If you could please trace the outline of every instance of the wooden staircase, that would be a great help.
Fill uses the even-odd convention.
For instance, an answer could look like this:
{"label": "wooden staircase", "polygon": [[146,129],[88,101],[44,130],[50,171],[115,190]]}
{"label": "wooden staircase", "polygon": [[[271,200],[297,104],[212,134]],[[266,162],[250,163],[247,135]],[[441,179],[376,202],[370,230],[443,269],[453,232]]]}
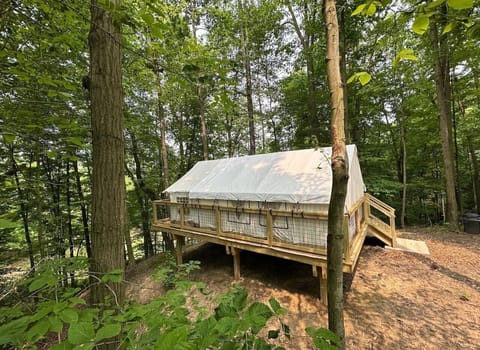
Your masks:
{"label": "wooden staircase", "polygon": [[369,194],[366,194],[367,206],[367,213],[368,223],[367,232],[376,237],[389,246],[396,247],[395,213],[395,209]]}

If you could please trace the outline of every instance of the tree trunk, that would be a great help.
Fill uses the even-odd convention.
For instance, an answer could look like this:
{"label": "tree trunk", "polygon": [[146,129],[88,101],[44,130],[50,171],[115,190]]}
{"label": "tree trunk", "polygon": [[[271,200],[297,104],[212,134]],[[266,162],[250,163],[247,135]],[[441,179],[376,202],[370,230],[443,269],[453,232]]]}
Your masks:
{"label": "tree trunk", "polygon": [[256,153],[256,143],[255,124],[252,93],[253,94],[250,57],[248,29],[248,24],[246,23],[247,15],[245,7],[248,7],[247,0],[244,0],[246,4],[243,4],[242,0],[238,0],[238,12],[240,17],[241,29],[242,58],[245,72],[246,86],[247,110],[249,125],[249,154],[252,155]]}
{"label": "tree trunk", "polygon": [[343,89],[340,70],[339,41],[339,33],[335,0],[324,0],[324,11],[326,27],[327,57],[327,73],[332,112],[331,116],[332,142],[332,170],[333,182],[328,217],[327,254],[328,317],[329,329],[338,335],[341,340],[340,349],[345,349],[344,340],[345,336],[343,310],[343,246],[345,231],[344,218],[344,209],[348,180],[348,160],[346,152],[344,122],[344,112]]}
{"label": "tree trunk", "polygon": [[18,174],[19,170],[15,158],[14,149],[13,145],[9,145],[9,150],[10,160],[16,185],[17,193],[20,205],[21,216],[24,230],[25,240],[27,244],[28,253],[31,271],[32,275],[35,271],[35,266],[33,246],[30,233],[29,220],[29,212],[28,208],[26,204],[27,202],[22,188],[20,182]]}
{"label": "tree trunk", "polygon": [[142,224],[144,255],[147,258],[154,255],[154,253],[150,228],[150,203],[147,188],[143,177],[141,161],[140,160],[137,140],[135,134],[129,130],[132,147],[132,153],[135,165],[135,176],[131,175],[134,184],[138,202],[141,212]]}
{"label": "tree trunk", "polygon": [[475,150],[471,141],[467,141],[467,144],[470,161],[471,161],[472,173],[473,188],[474,200],[476,212],[480,214],[480,171],[479,162],[475,153]]}
{"label": "tree trunk", "polygon": [[340,63],[340,68],[342,83],[344,99],[344,127],[347,145],[350,141],[349,117],[348,100],[348,88],[346,83],[347,79],[347,69],[346,56],[347,42],[345,33],[347,26],[346,21],[346,17],[347,1],[341,1],[341,9],[339,12],[340,15],[338,19],[339,21],[339,41]]}
{"label": "tree trunk", "polygon": [[199,81],[197,89],[197,93],[199,105],[199,109],[201,125],[202,148],[203,152],[203,158],[204,160],[208,160],[208,142],[206,122],[205,109],[205,97],[203,93],[203,89],[200,82]]}
{"label": "tree trunk", "polygon": [[[73,234],[72,217],[71,202],[70,179],[70,163],[71,162],[67,161],[66,166],[66,180],[65,184],[66,190],[67,217],[67,228],[68,234],[69,250],[69,254],[70,258],[74,258],[74,239]],[[75,278],[73,270],[70,274],[70,284],[73,288],[75,285]]]}
{"label": "tree trunk", "polygon": [[[447,206],[447,221],[451,224],[454,229],[458,229],[458,223],[459,219],[457,198],[456,193],[456,184],[453,145],[452,128],[452,120],[450,95],[450,80],[448,54],[448,34],[444,34],[439,37],[437,23],[433,20],[430,25],[430,38],[433,51],[433,55],[434,73],[438,106],[440,115],[439,120],[442,145],[442,149],[446,182],[446,188],[448,205]],[[447,8],[443,3],[441,13],[442,17],[441,22],[445,22],[444,16],[447,14]],[[443,24],[439,26],[443,29]]]}
{"label": "tree trunk", "polygon": [[402,117],[400,121],[400,134],[402,153],[402,183],[402,205],[400,219],[400,225],[403,229],[405,226],[406,207],[407,185],[407,152],[406,143],[405,126],[405,122]]}
{"label": "tree trunk", "polygon": [[88,213],[85,200],[81,183],[81,179],[78,167],[78,162],[75,160],[73,163],[73,165],[75,176],[77,195],[79,199],[81,212],[83,230],[85,242],[85,246],[88,258],[90,259],[92,254],[91,253],[91,245],[89,225],[88,218]]}
{"label": "tree trunk", "polygon": [[[98,5],[96,0],[91,1],[91,24],[89,36],[90,58],[90,89],[92,120],[92,152],[93,156],[92,179],[92,253],[90,268],[90,274],[100,280],[103,275],[114,270],[124,270],[125,266],[124,247],[124,235],[126,228],[126,217],[125,202],[126,198],[124,168],[123,102],[121,60],[121,44],[122,40],[119,25],[114,23],[112,16]],[[124,285],[120,283],[108,282],[108,287],[101,283],[97,283],[92,286],[91,297],[91,303],[95,305],[104,303],[106,298],[119,305],[123,305],[125,290]],[[117,349],[119,345],[111,342],[101,348]],[[117,6],[120,1],[112,1]]]}

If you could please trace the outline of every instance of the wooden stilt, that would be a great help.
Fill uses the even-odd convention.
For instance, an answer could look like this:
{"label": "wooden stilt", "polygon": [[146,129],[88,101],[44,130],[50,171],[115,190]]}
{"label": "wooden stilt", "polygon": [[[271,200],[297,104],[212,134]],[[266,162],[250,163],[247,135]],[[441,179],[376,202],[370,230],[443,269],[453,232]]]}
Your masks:
{"label": "wooden stilt", "polygon": [[177,265],[179,265],[183,264],[183,247],[185,243],[185,238],[184,236],[180,236],[176,235],[174,236],[176,239],[176,259]]}
{"label": "wooden stilt", "polygon": [[328,303],[327,292],[327,271],[326,266],[323,266],[319,268],[320,270],[319,278],[320,282],[320,299],[322,303],[325,307]]}
{"label": "wooden stilt", "polygon": [[312,265],[312,271],[313,277],[316,277],[314,278],[318,277],[318,267],[314,265]]}
{"label": "wooden stilt", "polygon": [[232,246],[231,250],[233,258],[234,270],[234,279],[236,280],[240,279],[240,254],[241,250],[237,248],[233,247]]}

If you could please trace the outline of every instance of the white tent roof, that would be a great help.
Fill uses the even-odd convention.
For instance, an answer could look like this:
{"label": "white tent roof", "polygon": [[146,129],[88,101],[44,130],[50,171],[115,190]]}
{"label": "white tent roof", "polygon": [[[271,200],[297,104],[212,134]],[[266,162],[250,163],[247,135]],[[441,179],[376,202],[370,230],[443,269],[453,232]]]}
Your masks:
{"label": "white tent roof", "polygon": [[[209,199],[255,201],[324,204],[328,204],[330,199],[332,180],[332,174],[330,162],[331,152],[331,146],[326,148],[299,150],[291,151],[198,162],[194,167],[175,183],[164,191],[171,194],[176,193],[194,199]],[[364,186],[355,145],[347,145],[347,151],[349,162],[349,181],[345,208],[349,208],[364,195]]]}

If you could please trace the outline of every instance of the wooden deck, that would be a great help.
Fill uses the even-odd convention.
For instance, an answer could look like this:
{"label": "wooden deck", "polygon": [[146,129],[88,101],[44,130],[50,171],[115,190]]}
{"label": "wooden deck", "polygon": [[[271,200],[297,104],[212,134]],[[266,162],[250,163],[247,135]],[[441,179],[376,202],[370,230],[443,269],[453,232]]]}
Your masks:
{"label": "wooden deck", "polygon": [[[270,209],[254,209],[242,208],[240,212],[261,215],[265,220],[265,237],[261,238],[239,232],[227,232],[222,229],[222,213],[235,211],[238,209],[213,205],[206,205],[173,203],[169,201],[154,201],[153,206],[154,217],[152,230],[169,233],[173,235],[176,241],[177,262],[182,263],[182,251],[186,236],[202,241],[209,242],[226,246],[226,253],[233,255],[234,273],[235,278],[240,278],[240,251],[246,250],[312,265],[313,276],[320,278],[320,298],[326,305],[326,275],[327,259],[326,246],[294,243],[280,239],[275,235],[273,222],[274,218],[287,217],[324,221],[328,221],[328,214],[297,211],[286,211]],[[353,234],[345,234],[343,268],[344,272],[350,273],[354,271],[365,237],[369,233],[374,235],[390,246],[395,246],[396,236],[395,232],[394,209],[370,195],[366,194],[362,199],[355,204],[349,212],[345,214],[345,232],[348,232],[348,227],[354,220],[355,230]],[[190,209],[202,209],[212,211],[214,215],[214,224],[209,227],[202,227],[186,220],[186,212]],[[171,207],[178,211],[177,221],[168,217],[160,218],[160,213],[170,213]],[[383,221],[372,213],[372,207],[384,217]]]}

